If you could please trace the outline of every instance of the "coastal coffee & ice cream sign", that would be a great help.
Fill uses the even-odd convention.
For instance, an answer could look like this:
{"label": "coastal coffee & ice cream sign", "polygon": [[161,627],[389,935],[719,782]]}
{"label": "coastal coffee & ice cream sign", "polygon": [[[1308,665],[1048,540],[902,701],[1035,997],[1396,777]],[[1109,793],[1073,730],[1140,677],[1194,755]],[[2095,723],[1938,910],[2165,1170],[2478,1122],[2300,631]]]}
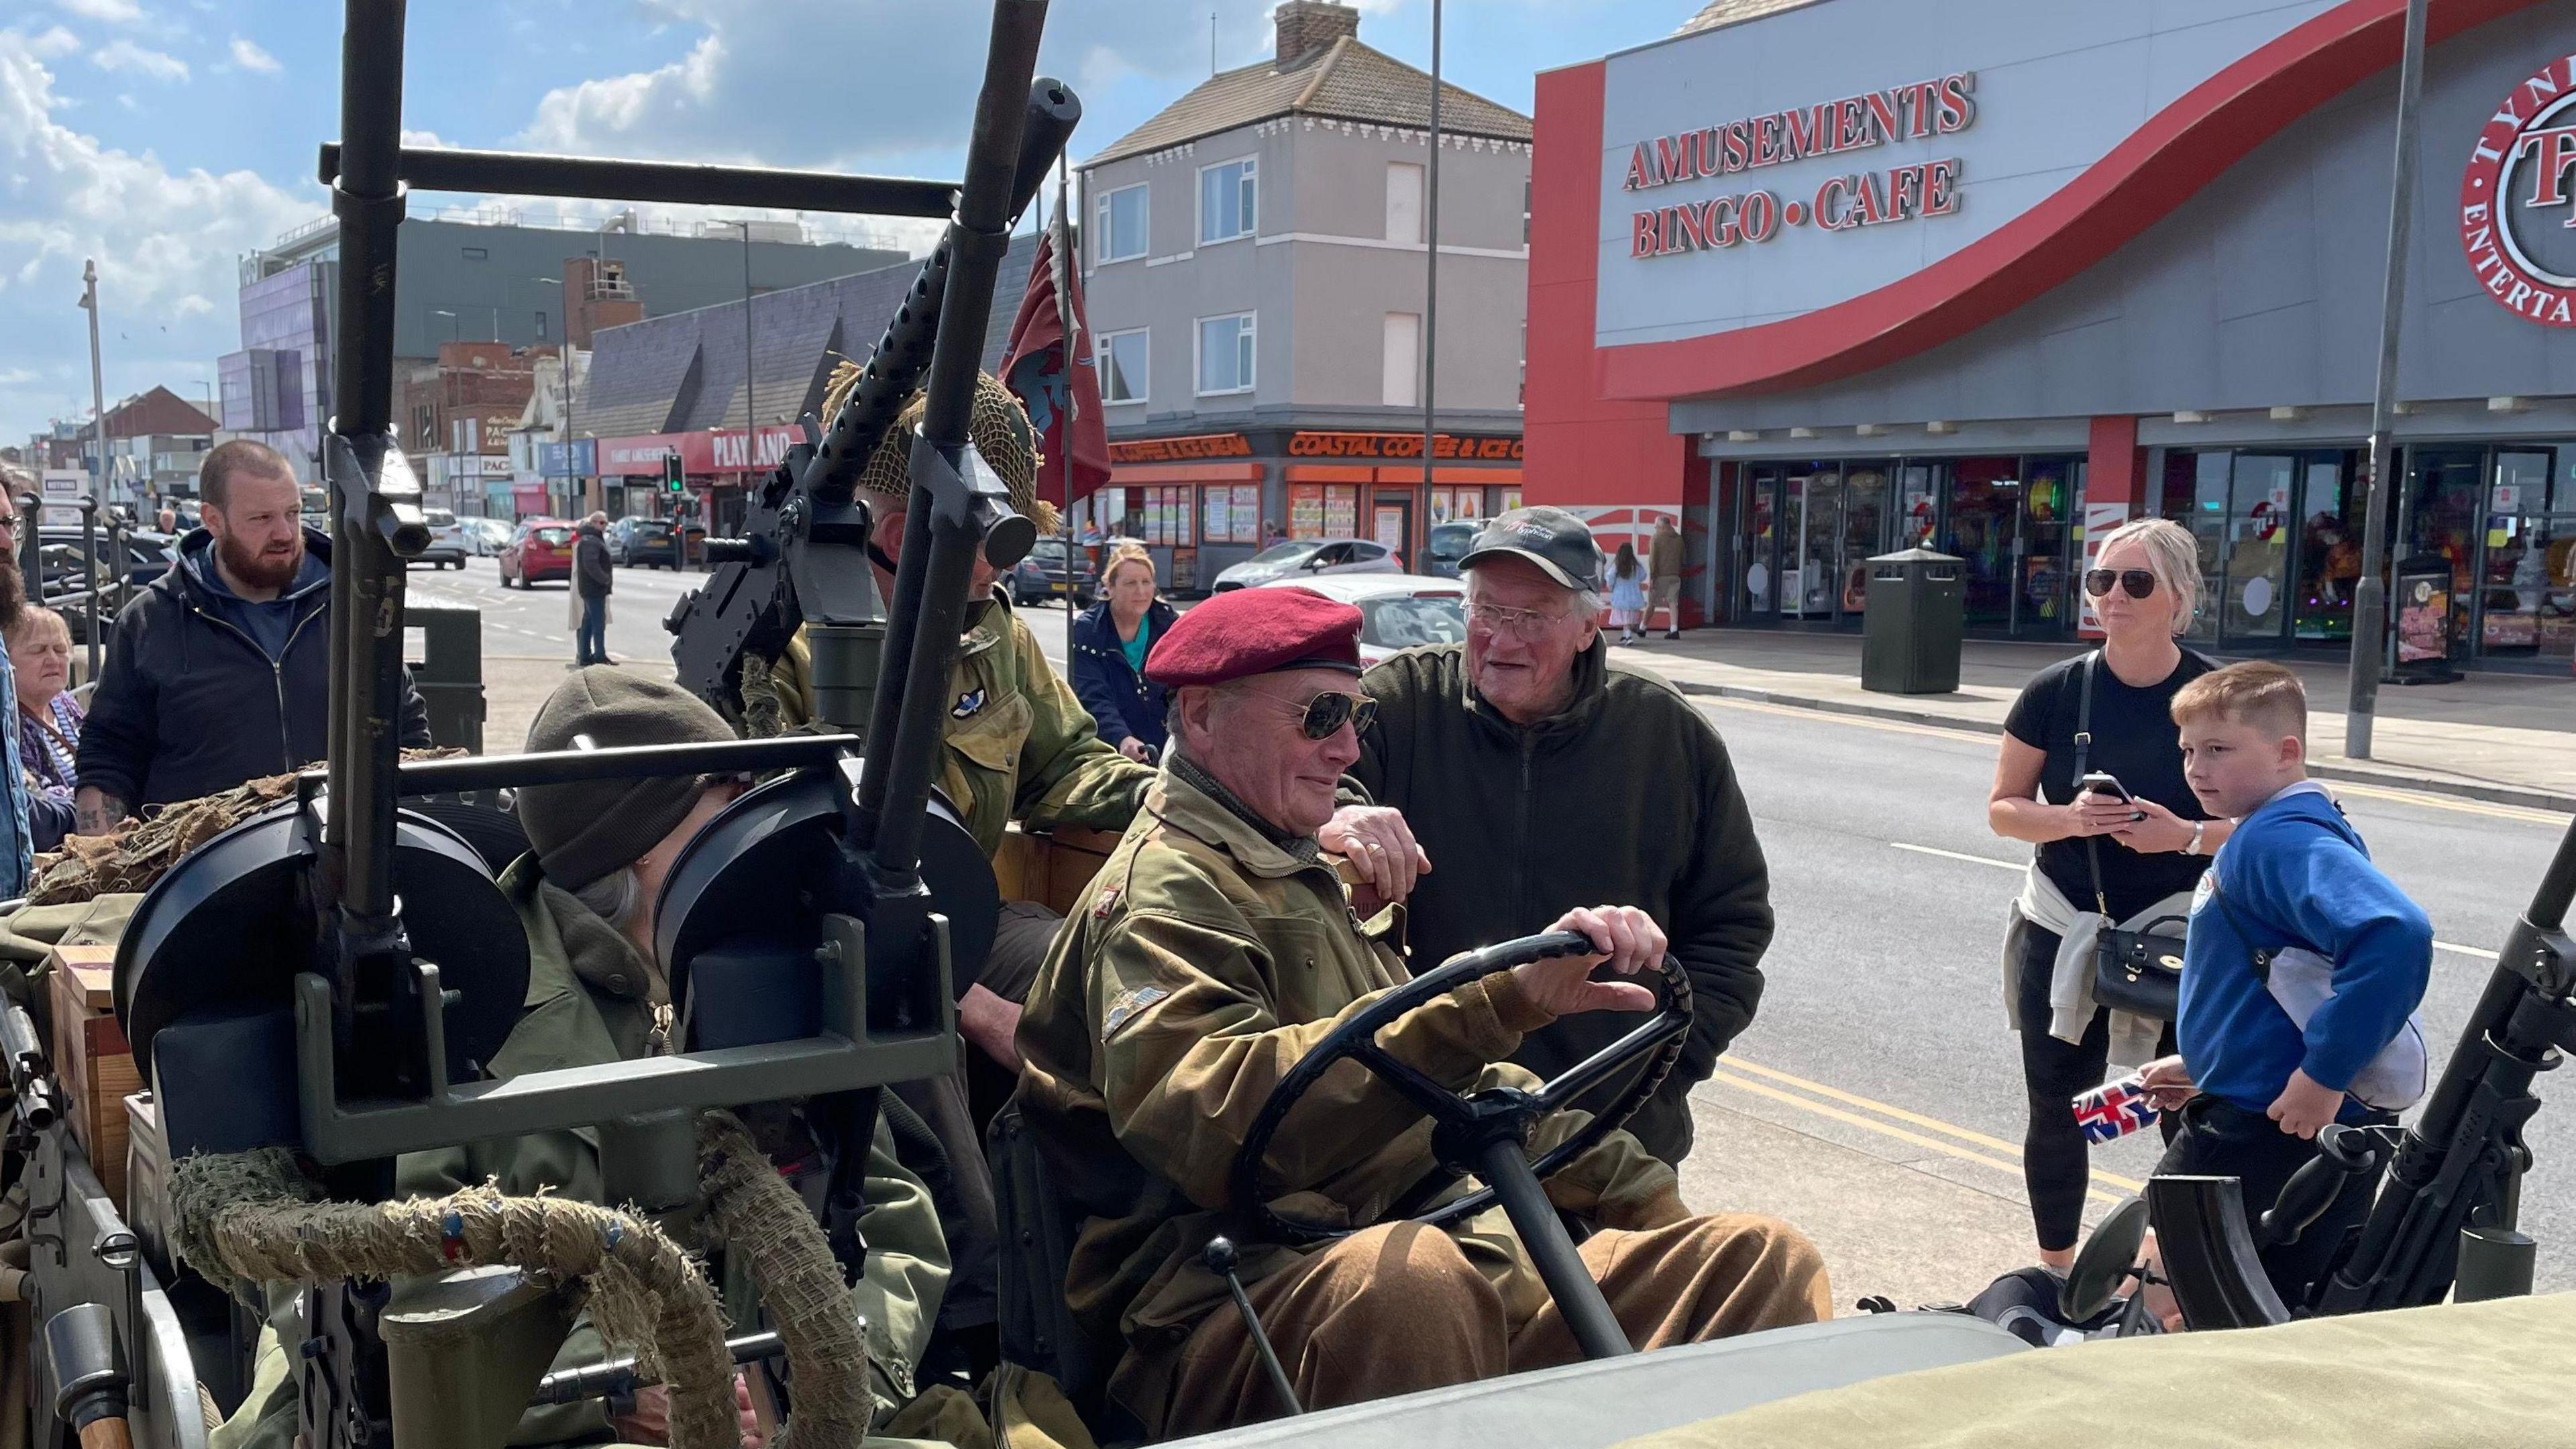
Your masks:
{"label": "coastal coffee & ice cream sign", "polygon": [[1634,143],[1622,189],[1639,195],[1698,181],[1747,179],[1719,196],[1670,202],[1631,212],[1631,257],[1646,258],[1764,243],[1793,227],[1835,233],[1955,214],[1960,207],[1961,161],[1955,157],[1888,166],[1864,166],[1827,176],[1811,190],[1761,184],[1768,169],[1821,157],[1854,157],[1896,143],[1948,136],[1970,129],[1977,117],[1975,72],[1959,72],[1894,87],[1701,127]]}
{"label": "coastal coffee & ice cream sign", "polygon": [[2508,93],[2478,134],[2462,183],[2460,223],[2467,259],[2477,280],[2499,304],[2532,321],[2557,327],[2576,327],[2576,56],[2558,59]]}

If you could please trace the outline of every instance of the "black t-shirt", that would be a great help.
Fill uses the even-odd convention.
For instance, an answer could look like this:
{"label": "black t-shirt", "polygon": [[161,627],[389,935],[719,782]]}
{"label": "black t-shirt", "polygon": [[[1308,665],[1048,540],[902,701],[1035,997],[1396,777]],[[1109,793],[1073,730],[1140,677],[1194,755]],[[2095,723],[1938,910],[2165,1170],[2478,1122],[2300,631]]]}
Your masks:
{"label": "black t-shirt", "polygon": [[[2209,818],[2185,782],[2178,730],[2169,713],[2173,696],[2188,682],[2219,667],[2215,660],[2185,648],[2175,669],[2164,680],[2144,688],[2131,687],[2097,659],[2093,668],[2092,741],[2086,768],[2115,776],[2135,796],[2153,801],[2189,821]],[[2027,684],[2006,718],[2005,729],[2015,738],[2046,753],[2040,781],[2042,798],[2053,804],[2067,804],[2078,794],[2075,743],[2087,653],[2044,669]],[[2127,919],[2168,895],[2194,889],[2209,857],[2178,852],[2140,854],[2109,836],[2096,837],[2104,896],[2115,919]],[[2082,909],[2093,905],[2093,889],[2084,839],[2072,838],[2038,845],[2036,858],[2044,874]]]}

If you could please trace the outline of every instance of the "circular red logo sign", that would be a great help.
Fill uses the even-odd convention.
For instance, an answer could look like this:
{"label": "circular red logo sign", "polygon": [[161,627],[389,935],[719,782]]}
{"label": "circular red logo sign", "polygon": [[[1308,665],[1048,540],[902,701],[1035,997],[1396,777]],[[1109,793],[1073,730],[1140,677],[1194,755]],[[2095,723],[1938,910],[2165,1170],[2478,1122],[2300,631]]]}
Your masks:
{"label": "circular red logo sign", "polygon": [[2576,328],[2576,56],[2557,61],[2510,92],[2479,134],[2463,179],[2461,198],[2462,237],[2468,260],[2479,282],[2499,304],[2532,322]]}

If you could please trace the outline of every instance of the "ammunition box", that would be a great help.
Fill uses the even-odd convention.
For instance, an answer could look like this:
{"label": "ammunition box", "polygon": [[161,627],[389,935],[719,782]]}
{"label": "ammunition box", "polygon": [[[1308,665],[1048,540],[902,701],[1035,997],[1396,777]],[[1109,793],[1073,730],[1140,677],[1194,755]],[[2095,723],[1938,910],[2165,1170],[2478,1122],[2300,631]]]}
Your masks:
{"label": "ammunition box", "polygon": [[123,1202],[127,1167],[128,1131],[125,1097],[142,1089],[129,1044],[115,1016],[113,1004],[114,945],[58,946],[48,957],[53,1024],[52,1063],[66,1102],[68,1120],[98,1179],[114,1201]]}

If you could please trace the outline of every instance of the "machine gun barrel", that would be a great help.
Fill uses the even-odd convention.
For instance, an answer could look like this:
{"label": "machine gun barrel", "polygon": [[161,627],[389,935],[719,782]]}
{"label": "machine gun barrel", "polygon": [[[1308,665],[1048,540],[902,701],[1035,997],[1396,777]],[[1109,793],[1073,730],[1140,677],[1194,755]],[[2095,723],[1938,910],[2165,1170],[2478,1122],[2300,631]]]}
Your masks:
{"label": "machine gun barrel", "polygon": [[[846,495],[928,367],[948,291],[948,280],[956,252],[954,223],[924,262],[915,282],[864,365],[860,381],[831,420],[816,459],[806,476],[808,489],[829,497]],[[1070,90],[1055,80],[1040,78],[1030,88],[1009,191],[1008,215],[1015,217],[1024,212],[1080,117],[1080,105]]]}
{"label": "machine gun barrel", "polygon": [[0,1052],[5,1052],[10,1085],[15,1097],[15,1113],[27,1128],[40,1132],[50,1127],[60,1118],[60,1098],[51,1077],[49,1062],[32,1018],[24,1008],[13,1004],[0,1011]]}

